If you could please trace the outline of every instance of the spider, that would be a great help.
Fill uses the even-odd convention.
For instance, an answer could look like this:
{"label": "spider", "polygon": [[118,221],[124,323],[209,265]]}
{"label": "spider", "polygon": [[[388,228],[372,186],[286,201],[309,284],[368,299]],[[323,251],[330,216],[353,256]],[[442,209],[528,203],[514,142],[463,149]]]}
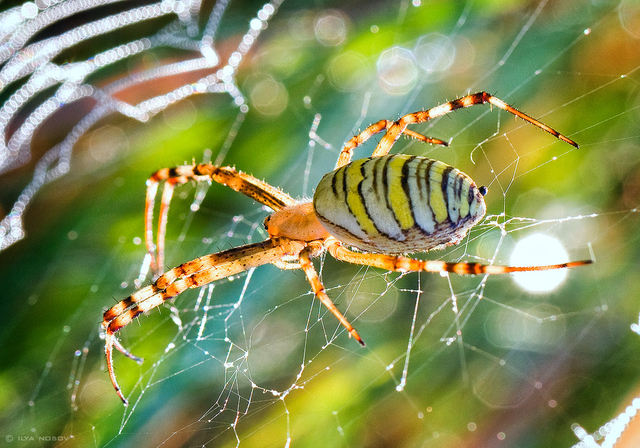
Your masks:
{"label": "spider", "polygon": [[[283,269],[301,269],[308,279],[314,294],[360,344],[365,345],[361,337],[328,296],[311,260],[326,251],[337,260],[394,271],[452,272],[458,274],[498,274],[568,268],[589,264],[591,259],[552,265],[513,267],[464,262],[426,261],[410,258],[401,254],[429,251],[458,243],[484,217],[486,188],[477,186],[469,176],[442,162],[423,157],[387,154],[401,134],[429,143],[447,146],[446,142],[407,129],[408,125],[424,122],[461,108],[488,103],[519,117],[577,148],[575,142],[486,92],[477,92],[424,111],[407,114],[396,121],[380,120],[349,140],[340,152],[335,170],[325,175],[318,185],[312,200],[296,200],[281,190],[236,169],[208,164],[195,164],[162,169],[153,174],[147,182],[145,214],[145,236],[147,249],[151,257],[151,267],[157,278],[153,284],[140,289],[106,311],[101,325],[104,331],[107,368],[114,389],[126,406],[127,401],[116,379],[112,359],[113,347],[140,364],[142,360],[126,350],[116,338],[116,333],[140,315],[191,288],[196,288],[260,265],[273,264]],[[274,210],[263,222],[269,238],[263,241],[203,256],[160,274],[164,261],[164,244],[168,210],[175,186],[190,181],[215,181],[251,198]],[[351,161],[353,150],[374,135],[386,131],[370,158]],[[153,243],[153,207],[160,182],[164,183],[158,222],[157,245]]]}

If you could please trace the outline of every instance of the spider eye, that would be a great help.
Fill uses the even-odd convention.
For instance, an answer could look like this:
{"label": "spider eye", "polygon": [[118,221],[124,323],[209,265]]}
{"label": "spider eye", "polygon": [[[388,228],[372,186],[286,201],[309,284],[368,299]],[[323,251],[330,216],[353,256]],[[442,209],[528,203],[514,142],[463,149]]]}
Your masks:
{"label": "spider eye", "polygon": [[488,188],[485,186],[481,186],[480,188],[479,186],[479,191],[482,196],[486,196],[486,195],[488,192]]}

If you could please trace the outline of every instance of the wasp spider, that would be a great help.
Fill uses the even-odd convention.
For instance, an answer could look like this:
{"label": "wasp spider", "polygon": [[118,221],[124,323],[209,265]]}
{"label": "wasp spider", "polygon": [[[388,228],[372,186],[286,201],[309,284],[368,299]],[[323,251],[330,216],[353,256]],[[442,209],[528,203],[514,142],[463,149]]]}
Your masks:
{"label": "wasp spider", "polygon": [[[370,126],[347,142],[341,150],[335,170],[325,175],[318,185],[312,200],[298,201],[277,188],[233,168],[205,164],[181,166],[159,170],[148,181],[145,212],[146,242],[157,278],[154,283],[139,290],[105,312],[102,327],[105,333],[107,366],[112,384],[122,401],[127,402],[117,382],[112,361],[113,347],[138,362],[143,361],[127,351],[117,340],[116,333],[138,316],[191,288],[195,288],[258,266],[270,263],[284,269],[303,269],[315,295],[357,341],[364,345],[360,336],[327,295],[311,260],[326,251],[338,260],[394,271],[452,272],[459,274],[494,274],[567,268],[588,264],[588,260],[546,266],[512,267],[463,262],[425,261],[409,258],[400,254],[423,252],[456,244],[484,217],[486,209],[483,197],[487,191],[485,187],[478,187],[469,176],[442,162],[422,157],[387,154],[402,133],[429,143],[447,145],[443,141],[426,137],[407,129],[407,125],[424,122],[460,108],[488,103],[516,115],[577,148],[577,144],[546,125],[522,113],[495,97],[480,91],[425,111],[407,114],[397,121],[382,120]],[[175,185],[191,181],[213,181],[229,187],[271,208],[274,212],[263,221],[269,236],[267,240],[200,257],[160,274],[163,264],[165,232],[169,205]],[[381,131],[386,131],[370,158],[351,161],[353,149]],[[152,218],[156,194],[160,182],[164,182],[156,246],[153,242]]]}

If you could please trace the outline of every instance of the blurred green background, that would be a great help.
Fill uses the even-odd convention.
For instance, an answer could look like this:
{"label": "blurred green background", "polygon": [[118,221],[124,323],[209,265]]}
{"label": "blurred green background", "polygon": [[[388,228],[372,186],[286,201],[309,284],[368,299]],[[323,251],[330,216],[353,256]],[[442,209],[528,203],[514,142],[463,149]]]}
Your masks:
{"label": "blurred green background", "polygon": [[[639,394],[638,335],[631,330],[639,314],[640,92],[640,5],[636,1],[495,1],[284,2],[239,68],[236,82],[250,109],[243,115],[227,93],[207,94],[180,101],[144,124],[114,114],[98,122],[75,146],[69,173],[41,189],[25,215],[27,237],[0,254],[3,311],[0,320],[0,446],[239,446],[568,447],[578,443],[575,424],[592,433],[626,409]],[[104,310],[133,292],[144,255],[143,214],[146,178],[157,169],[224,155],[223,161],[283,189],[295,197],[310,196],[322,175],[333,168],[342,143],[374,120],[390,119],[484,89],[578,141],[579,151],[502,112],[478,105],[413,129],[451,142],[451,148],[436,148],[401,138],[393,150],[436,158],[463,170],[488,189],[488,213],[499,216],[482,223],[461,246],[420,256],[450,260],[494,261],[505,265],[516,241],[536,231],[558,238],[574,261],[595,256],[595,265],[572,270],[560,288],[540,295],[524,291],[509,277],[484,278],[385,273],[324,259],[315,261],[329,293],[368,343],[361,349],[313,299],[303,274],[267,266],[201,291],[190,291],[121,330],[121,342],[146,361],[141,367],[116,352],[114,368],[131,406],[123,408],[107,376],[99,327]],[[178,188],[169,216],[166,265],[174,266],[203,254],[265,238],[261,223],[267,212],[250,200],[219,185],[210,186],[197,212],[192,204],[202,185]],[[65,135],[92,104],[69,104],[42,126],[34,144],[34,161],[0,177],[0,205],[6,214],[31,178],[37,158]],[[222,18],[215,42],[222,60],[227,61],[263,3],[231,2]],[[89,81],[100,86],[141,70],[195,57],[195,53],[166,48],[145,53],[99,72]],[[88,41],[60,55],[58,63],[83,60],[118,43],[153,33],[170,20],[161,19]],[[120,99],[135,103],[206,75],[200,72],[157,80],[123,93]],[[89,13],[50,28],[40,38],[127,7],[122,5]],[[631,426],[618,446],[639,446],[637,431]],[[375,138],[355,155],[368,157],[375,144]],[[309,144],[313,119],[319,120],[316,142]],[[408,352],[406,386],[402,379]]]}

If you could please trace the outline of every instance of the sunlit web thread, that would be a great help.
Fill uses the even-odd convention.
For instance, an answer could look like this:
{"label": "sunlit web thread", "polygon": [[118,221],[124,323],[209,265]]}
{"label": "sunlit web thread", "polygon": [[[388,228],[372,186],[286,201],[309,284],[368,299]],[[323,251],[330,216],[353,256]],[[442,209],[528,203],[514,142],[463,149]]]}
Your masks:
{"label": "sunlit web thread", "polygon": [[[224,341],[228,343],[225,359],[218,359],[206,349],[202,348],[206,356],[221,363],[225,373],[224,386],[216,400],[216,404],[202,418],[208,421],[216,421],[227,412],[231,411],[232,417],[229,425],[239,443],[239,439],[236,428],[241,417],[247,414],[251,405],[254,391],[258,387],[251,378],[251,373],[247,363],[249,345],[240,308],[242,302],[248,289],[254,269],[248,272],[243,284],[243,288],[237,300],[229,306],[225,306],[225,310],[219,316],[224,318]],[[229,320],[236,315],[241,325],[243,338],[242,347],[230,339],[228,331],[231,324]],[[206,310],[199,326],[198,319],[194,320],[193,325],[199,327],[195,345],[199,348],[199,342],[208,339],[202,335],[207,318]],[[249,385],[249,395],[245,396],[239,391]],[[213,288],[202,288],[209,290],[207,300],[209,302]]]}
{"label": "sunlit web thread", "polygon": [[636,418],[640,405],[640,397],[637,397],[632,400],[631,404],[627,406],[623,412],[602,426],[591,435],[578,423],[574,423],[571,428],[576,436],[580,441],[571,448],[613,448],[619,440],[623,433],[628,427],[632,419]]}
{"label": "sunlit web thread", "polygon": [[121,0],[95,0],[91,1],[81,0],[79,1],[67,1],[62,3],[52,2],[40,2],[39,5],[25,10],[24,6],[17,6],[6,11],[0,15],[0,30],[5,31],[0,35],[3,43],[0,47],[0,63],[6,61],[40,30],[60,20],[71,16],[77,13],[99,6],[120,1]]}
{"label": "sunlit web thread", "polygon": [[[235,84],[237,68],[281,3],[277,1],[265,4],[250,24],[237,49],[230,56],[226,65],[213,74],[194,82],[177,88],[170,92],[134,105],[115,99],[114,94],[126,88],[152,80],[211,67],[220,63],[213,46],[215,31],[228,2],[217,2],[206,26],[204,35],[199,41],[190,37],[196,33],[199,10],[186,1],[163,2],[136,8],[82,25],[60,35],[22,47],[28,38],[47,26],[76,12],[89,9],[104,3],[103,1],[68,2],[57,6],[42,5],[43,11],[33,10],[32,16],[24,16],[21,8],[15,8],[0,15],[7,40],[0,47],[0,54],[6,62],[0,71],[0,90],[26,76],[30,78],[5,103],[0,110],[0,174],[28,162],[31,157],[31,142],[35,132],[45,120],[64,105],[90,96],[98,101],[99,118],[115,112],[143,122],[175,103],[195,94],[212,93],[225,93],[231,96],[235,105],[244,113],[248,110],[244,98]],[[0,223],[0,251],[24,237],[23,214],[32,198],[43,185],[65,174],[69,168],[69,155],[81,128],[84,133],[88,129],[86,121],[75,128],[59,147],[47,153],[47,160],[18,199],[7,216]],[[169,14],[176,14],[179,19],[152,36],[117,46],[85,61],[58,66],[50,61],[62,51],[71,48],[80,42],[132,24]],[[171,46],[178,48],[200,49],[202,57],[163,66],[123,78],[101,89],[83,83],[88,76],[101,68],[159,46]],[[32,112],[6,142],[6,131],[21,109],[39,93],[57,84],[61,84],[54,95],[47,99]],[[57,167],[49,169],[59,156]]]}
{"label": "sunlit web thread", "polygon": [[476,86],[481,85],[488,79],[501,67],[506,64],[507,61],[513,53],[533,24],[542,12],[548,1],[549,0],[542,0],[537,6],[535,10],[531,13],[526,22],[519,32],[518,36],[514,39],[509,47],[498,63],[495,64],[492,68],[488,70],[482,78],[478,78],[471,88],[475,88]]}
{"label": "sunlit web thread", "polygon": [[[613,448],[627,429],[631,421],[636,418],[640,407],[640,397],[635,397],[627,407],[619,414],[611,420],[601,426],[598,430],[591,434],[578,423],[574,423],[571,428],[575,435],[580,441],[571,448]],[[640,335],[640,316],[638,323],[631,324],[630,329],[634,332]]]}

